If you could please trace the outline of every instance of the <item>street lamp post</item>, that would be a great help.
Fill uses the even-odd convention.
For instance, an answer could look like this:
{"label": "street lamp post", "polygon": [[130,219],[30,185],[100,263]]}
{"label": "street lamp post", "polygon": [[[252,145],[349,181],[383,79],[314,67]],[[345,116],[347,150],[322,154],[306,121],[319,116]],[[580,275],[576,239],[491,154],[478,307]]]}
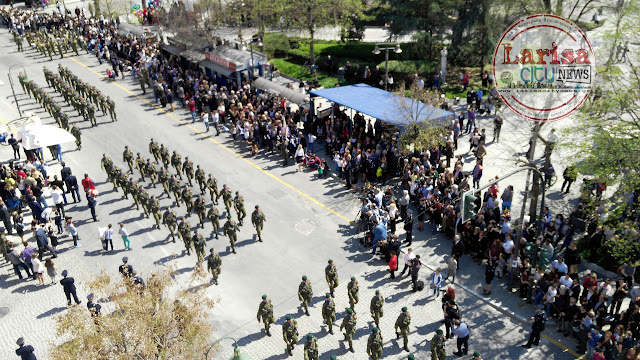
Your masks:
{"label": "street lamp post", "polygon": [[[400,48],[400,44],[395,44],[383,43],[381,44],[376,44],[374,49],[372,52],[373,54],[378,55],[381,53],[381,50],[385,50],[385,71],[384,90],[387,91],[388,85],[388,66],[389,54],[389,50],[393,50],[397,54],[401,53],[402,49]],[[394,47],[390,47],[386,45],[395,45]],[[380,46],[385,46],[384,48],[380,49]]]}
{"label": "street lamp post", "polygon": [[209,353],[213,347],[223,340],[228,339],[233,341],[234,343],[234,352],[233,357],[229,359],[232,360],[249,360],[250,358],[246,355],[241,353],[239,348],[235,339],[230,337],[224,337],[214,342],[209,348],[205,354],[205,358],[206,360],[210,359],[208,357]]}
{"label": "street lamp post", "polygon": [[263,44],[260,37],[254,37],[250,40],[249,44],[251,55],[251,69],[249,74],[250,76],[250,81],[252,80],[253,74],[254,68],[255,70],[253,51],[253,43],[257,43],[257,46],[261,47],[264,45]]}
{"label": "street lamp post", "polygon": [[12,77],[11,71],[14,66],[18,66],[22,67],[23,70],[25,75],[25,79],[23,79],[28,81],[26,69],[21,65],[19,64],[13,64],[9,69],[9,74],[8,74],[10,85],[13,95],[20,117],[22,117],[22,115],[20,107],[17,98],[14,88],[14,85]]}

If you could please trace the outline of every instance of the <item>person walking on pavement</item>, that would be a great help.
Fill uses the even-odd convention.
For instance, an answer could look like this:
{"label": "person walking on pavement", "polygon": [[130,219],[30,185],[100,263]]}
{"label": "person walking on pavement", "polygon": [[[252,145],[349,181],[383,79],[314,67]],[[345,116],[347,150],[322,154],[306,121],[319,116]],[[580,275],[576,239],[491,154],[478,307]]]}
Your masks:
{"label": "person walking on pavement", "polygon": [[529,338],[526,344],[521,347],[530,348],[532,344],[538,346],[540,338],[541,332],[545,330],[546,319],[545,308],[543,304],[537,305],[537,310],[536,314],[529,319],[533,322],[532,326],[532,330],[529,336]]}
{"label": "person walking on pavement", "polygon": [[319,354],[318,349],[317,338],[312,334],[307,334],[306,337],[306,341],[304,347],[304,360],[319,360]]}
{"label": "person walking on pavement", "polygon": [[223,231],[229,238],[230,242],[230,246],[233,253],[236,254],[235,247],[235,243],[237,240],[237,233],[235,232],[240,232],[241,230],[240,229],[235,222],[231,219],[231,215],[227,215],[227,222],[224,224]]}
{"label": "person walking on pavement", "polygon": [[336,287],[338,287],[339,283],[338,278],[337,267],[333,264],[333,260],[330,259],[326,268],[325,269],[325,278],[328,284],[330,291],[331,296],[334,297],[334,291]]}
{"label": "person walking on pavement", "polygon": [[458,319],[453,321],[453,327],[452,331],[455,336],[457,336],[457,352],[453,353],[459,357],[466,356],[468,351],[468,342],[470,333],[468,327],[465,322]]}
{"label": "person walking on pavement", "polygon": [[210,253],[207,259],[207,266],[208,270],[213,276],[211,281],[217,285],[218,285],[218,278],[221,271],[221,267],[222,263],[220,256],[216,253],[213,248],[210,248]]}
{"label": "person walking on pavement", "polygon": [[447,356],[445,348],[445,340],[442,329],[438,329],[431,341],[431,360],[445,360]]}
{"label": "person walking on pavement", "polygon": [[78,234],[77,229],[72,221],[72,217],[66,217],[65,219],[66,223],[66,227],[74,242],[74,247],[78,247],[82,246],[78,243],[79,238]]}
{"label": "person walking on pavement", "polygon": [[333,329],[333,324],[336,320],[335,303],[332,298],[330,293],[325,293],[325,301],[323,304],[322,311],[323,321],[328,327],[328,332],[333,335],[332,327]]}
{"label": "person walking on pavement", "polygon": [[382,335],[379,331],[378,327],[373,327],[367,341],[367,353],[372,360],[376,360],[383,356],[383,339]]}
{"label": "person walking on pavement", "polygon": [[105,250],[109,251],[108,250],[109,245],[111,245],[111,251],[113,251],[114,250],[113,245],[113,235],[114,231],[112,228],[112,224],[108,224],[108,228],[106,229],[104,233],[105,249]]}
{"label": "person walking on pavement", "polygon": [[86,197],[88,202],[88,206],[90,210],[94,222],[98,221],[96,214],[95,207],[96,209],[97,202],[90,189],[87,189],[86,193]]}
{"label": "person walking on pavement", "polygon": [[415,255],[412,250],[412,248],[408,248],[407,252],[404,255],[404,265],[403,269],[399,275],[399,276],[403,276],[405,272],[405,271],[409,270],[409,275],[411,272],[411,265],[414,258],[415,260]]}
{"label": "person walking on pavement", "polygon": [[259,306],[257,317],[258,322],[263,321],[266,334],[270,337],[271,335],[269,330],[271,325],[274,321],[273,306],[272,302],[267,298],[267,295],[262,295],[262,300]]}
{"label": "person walking on pavement", "polygon": [[297,320],[293,319],[291,315],[287,315],[286,320],[283,325],[283,338],[287,346],[287,351],[290,357],[292,356],[292,352],[294,348],[298,341],[298,327]]}
{"label": "person walking on pavement", "polygon": [[63,288],[67,301],[68,306],[71,306],[71,298],[72,296],[76,304],[81,304],[81,302],[78,298],[76,291],[76,287],[74,283],[75,281],[73,277],[68,277],[68,271],[64,270],[61,274],[64,279],[60,280],[60,284]]}
{"label": "person walking on pavement", "polygon": [[[404,345],[402,350],[409,352],[408,345],[408,335],[410,331],[409,328],[411,321],[411,317],[408,311],[407,307],[402,307],[402,312],[398,317],[395,323],[394,328],[398,340],[402,336]],[[400,329],[400,332],[397,330]]]}
{"label": "person walking on pavement", "polygon": [[350,281],[347,286],[347,290],[349,299],[350,308],[355,311],[354,307],[359,301],[359,285],[355,277],[352,276]]}
{"label": "person walking on pavement", "polygon": [[357,323],[357,316],[354,312],[352,308],[346,308],[347,315],[343,319],[342,323],[340,327],[340,331],[345,330],[344,337],[345,335],[344,341],[348,342],[349,346],[348,350],[354,353],[353,344],[353,338],[355,334]]}
{"label": "person walking on pavement", "polygon": [[49,243],[49,239],[46,232],[45,228],[45,224],[39,224],[38,228],[35,235],[38,247],[38,256],[39,260],[42,260],[45,252],[45,250],[49,250],[50,253],[53,258],[57,258],[56,252],[53,248]]}
{"label": "person walking on pavement", "polygon": [[440,293],[440,289],[442,285],[443,277],[441,273],[441,269],[437,268],[435,272],[432,274],[431,279],[431,284],[430,284],[433,289],[433,295],[437,298],[439,297]]}
{"label": "person walking on pavement", "polygon": [[33,346],[29,345],[25,345],[25,341],[23,337],[20,337],[16,342],[16,343],[19,347],[15,352],[17,356],[20,356],[21,360],[37,360],[37,358],[35,354],[34,353],[35,350]]}
{"label": "person walking on pavement", "polygon": [[[266,222],[266,218],[265,214],[261,211],[260,210],[259,205],[255,205],[255,209],[251,216],[251,219],[252,223],[256,230],[259,242],[262,242],[261,234],[263,227],[264,222]],[[217,231],[216,229],[216,233],[217,235]]]}
{"label": "person walking on pavement", "polygon": [[[128,231],[124,228],[124,223],[120,223],[119,225],[120,229],[119,230],[119,234],[121,235],[125,249],[127,250],[131,250],[129,235]],[[112,245],[112,249],[113,251],[113,247]]]}
{"label": "person walking on pavement", "polygon": [[383,313],[384,298],[381,294],[379,290],[375,290],[375,296],[371,300],[370,305],[370,309],[371,315],[377,327],[379,327],[380,318],[383,317],[384,311]]}
{"label": "person walking on pavement", "polygon": [[302,305],[305,310],[305,315],[310,316],[308,309],[308,304],[312,302],[313,295],[312,284],[307,280],[307,276],[302,276],[302,281],[299,286],[298,295],[299,299],[302,303]]}
{"label": "person walking on pavement", "polygon": [[220,226],[220,215],[219,210],[215,207],[216,206],[212,203],[210,208],[207,213],[207,218],[209,219],[212,224],[213,228],[213,232],[215,235],[215,239],[218,239],[218,233]]}
{"label": "person walking on pavement", "polygon": [[474,351],[473,355],[472,360],[483,360],[481,356],[480,352],[476,351]]}

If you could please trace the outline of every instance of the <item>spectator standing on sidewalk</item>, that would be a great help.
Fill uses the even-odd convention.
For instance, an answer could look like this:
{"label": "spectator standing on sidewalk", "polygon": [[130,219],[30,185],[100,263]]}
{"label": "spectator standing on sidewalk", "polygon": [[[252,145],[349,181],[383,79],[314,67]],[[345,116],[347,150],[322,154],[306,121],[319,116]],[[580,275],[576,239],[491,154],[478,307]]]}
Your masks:
{"label": "spectator standing on sidewalk", "polygon": [[38,259],[38,255],[34,253],[32,256],[32,264],[34,273],[40,285],[45,285],[43,276],[44,270],[44,265],[40,259]]}
{"label": "spectator standing on sidewalk", "polygon": [[420,255],[415,255],[417,256],[413,259],[410,272],[411,276],[412,286],[413,284],[412,292],[414,292],[418,291],[417,286],[418,275],[421,265],[420,259]]}
{"label": "spectator standing on sidewalk", "polygon": [[105,250],[109,251],[108,250],[109,245],[111,245],[111,251],[113,251],[113,235],[114,231],[112,228],[112,224],[108,224],[108,228],[106,229],[104,233],[105,249]]}
{"label": "spectator standing on sidewalk", "polygon": [[68,271],[64,270],[62,273],[63,279],[59,282],[63,287],[64,292],[67,299],[68,306],[71,306],[71,299],[72,295],[76,304],[80,304],[81,302],[78,298],[76,292],[76,288],[74,283],[75,281],[73,277],[68,277]]}
{"label": "spectator standing on sidewalk", "polygon": [[131,250],[130,243],[129,235],[128,231],[124,228],[124,223],[120,223],[119,226],[120,226],[119,233],[122,237],[125,249],[127,250]]}
{"label": "spectator standing on sidewalk", "polygon": [[75,226],[72,221],[72,217],[68,217],[64,220],[66,220],[66,224],[67,230],[72,237],[74,242],[74,247],[78,247],[82,246],[78,243],[79,238],[77,230]]}
{"label": "spectator standing on sidewalk", "polygon": [[468,342],[470,333],[468,327],[465,322],[458,319],[453,321],[453,329],[452,331],[455,336],[457,336],[457,352],[453,353],[459,357],[464,355],[466,356],[468,352]]}
{"label": "spectator standing on sidewalk", "polygon": [[20,347],[15,351],[16,355],[21,357],[21,360],[37,360],[37,359],[34,353],[35,350],[33,346],[29,345],[24,345],[25,342],[23,337],[21,337],[17,340],[16,344]]}
{"label": "spectator standing on sidewalk", "polygon": [[63,191],[59,189],[56,185],[52,185],[51,195],[55,206],[58,211],[64,216],[65,213],[64,208],[64,204]]}
{"label": "spectator standing on sidewalk", "polygon": [[438,298],[440,294],[440,289],[442,285],[443,277],[441,273],[441,269],[437,268],[435,272],[432,274],[431,279],[431,284],[430,284],[433,289],[433,293],[436,298]]}
{"label": "spectator standing on sidewalk", "polygon": [[391,275],[391,279],[395,279],[395,271],[399,270],[398,269],[398,259],[397,254],[393,251],[391,251],[391,257],[390,261],[388,265],[389,267],[389,271]]}
{"label": "spectator standing on sidewalk", "polygon": [[88,202],[88,206],[90,210],[92,217],[95,223],[98,220],[96,215],[95,208],[97,204],[97,202],[91,191],[88,188],[86,192],[86,197]]}
{"label": "spectator standing on sidewalk", "polygon": [[50,258],[46,260],[44,265],[51,280],[51,284],[55,284],[56,282],[56,277],[57,273],[56,271],[56,267],[51,258]]}
{"label": "spectator standing on sidewalk", "polygon": [[413,259],[416,257],[412,250],[412,248],[408,248],[407,252],[404,255],[404,267],[400,274],[400,276],[404,276],[405,271],[409,269],[409,275],[411,272],[411,268]]}
{"label": "spectator standing on sidewalk", "polygon": [[17,249],[15,249],[13,244],[10,244],[8,250],[7,257],[13,267],[14,271],[19,278],[20,279],[24,279],[19,269],[22,268],[26,271],[27,275],[27,279],[33,276],[29,267],[26,263],[21,260],[20,255]]}
{"label": "spectator standing on sidewalk", "polygon": [[41,261],[44,255],[45,250],[49,250],[52,257],[56,258],[57,256],[55,251],[51,245],[49,244],[49,240],[47,234],[45,230],[45,224],[40,224],[36,231],[36,238],[38,249],[39,256],[38,257]]}

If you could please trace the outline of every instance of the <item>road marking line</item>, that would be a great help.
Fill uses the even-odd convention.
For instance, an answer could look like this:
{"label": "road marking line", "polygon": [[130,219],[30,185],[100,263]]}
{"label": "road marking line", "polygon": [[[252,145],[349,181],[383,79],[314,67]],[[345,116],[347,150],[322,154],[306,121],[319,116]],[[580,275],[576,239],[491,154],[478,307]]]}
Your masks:
{"label": "road marking line", "polygon": [[[250,165],[283,185],[284,185],[319,206],[349,223],[353,223],[350,219],[323,204],[314,198],[267,171],[243,156],[232,149],[210,137],[206,137],[206,139],[214,143],[230,153],[243,160]],[[202,135],[206,135],[206,134],[195,128],[188,123],[178,118],[169,112],[145,99],[126,88],[114,82],[113,84],[129,94],[132,95],[150,105],[156,109],[161,111],[178,122],[192,130],[197,134]],[[102,78],[107,77],[72,57],[67,57],[70,59],[93,72]]]}

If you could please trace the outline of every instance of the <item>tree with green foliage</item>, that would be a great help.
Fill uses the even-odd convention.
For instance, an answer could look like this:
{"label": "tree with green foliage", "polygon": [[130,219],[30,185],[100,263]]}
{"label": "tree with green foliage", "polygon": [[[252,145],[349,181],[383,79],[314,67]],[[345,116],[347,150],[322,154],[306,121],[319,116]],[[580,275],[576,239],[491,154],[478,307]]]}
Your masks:
{"label": "tree with green foliage", "polygon": [[347,27],[353,22],[354,18],[360,15],[363,8],[363,4],[362,0],[305,0],[301,1],[293,0],[284,0],[282,11],[283,19],[287,20],[293,27],[308,31],[310,38],[310,64],[315,65],[314,41],[316,29],[321,27],[335,25],[343,27]]}
{"label": "tree with green foliage", "polygon": [[[114,360],[147,359],[201,359],[207,349],[213,329],[207,316],[215,303],[206,294],[205,287],[181,288],[172,271],[162,271],[148,278],[145,285],[134,282],[133,278],[125,277],[112,278],[103,271],[89,280],[86,287],[96,295],[92,301],[102,307],[99,312],[89,310],[83,306],[73,307],[56,318],[58,338],[65,342],[54,347],[49,357],[54,360],[110,359]],[[196,267],[191,281],[204,278],[205,274],[201,267]]]}
{"label": "tree with green foliage", "polygon": [[431,149],[435,146],[444,145],[447,134],[447,121],[439,122],[428,120],[434,112],[438,111],[439,99],[439,94],[414,85],[410,86],[410,90],[405,90],[405,86],[403,82],[399,88],[399,95],[394,95],[394,100],[397,114],[394,114],[394,119],[398,113],[404,125],[400,132],[399,141],[403,150],[413,151],[414,150],[420,151]]}

